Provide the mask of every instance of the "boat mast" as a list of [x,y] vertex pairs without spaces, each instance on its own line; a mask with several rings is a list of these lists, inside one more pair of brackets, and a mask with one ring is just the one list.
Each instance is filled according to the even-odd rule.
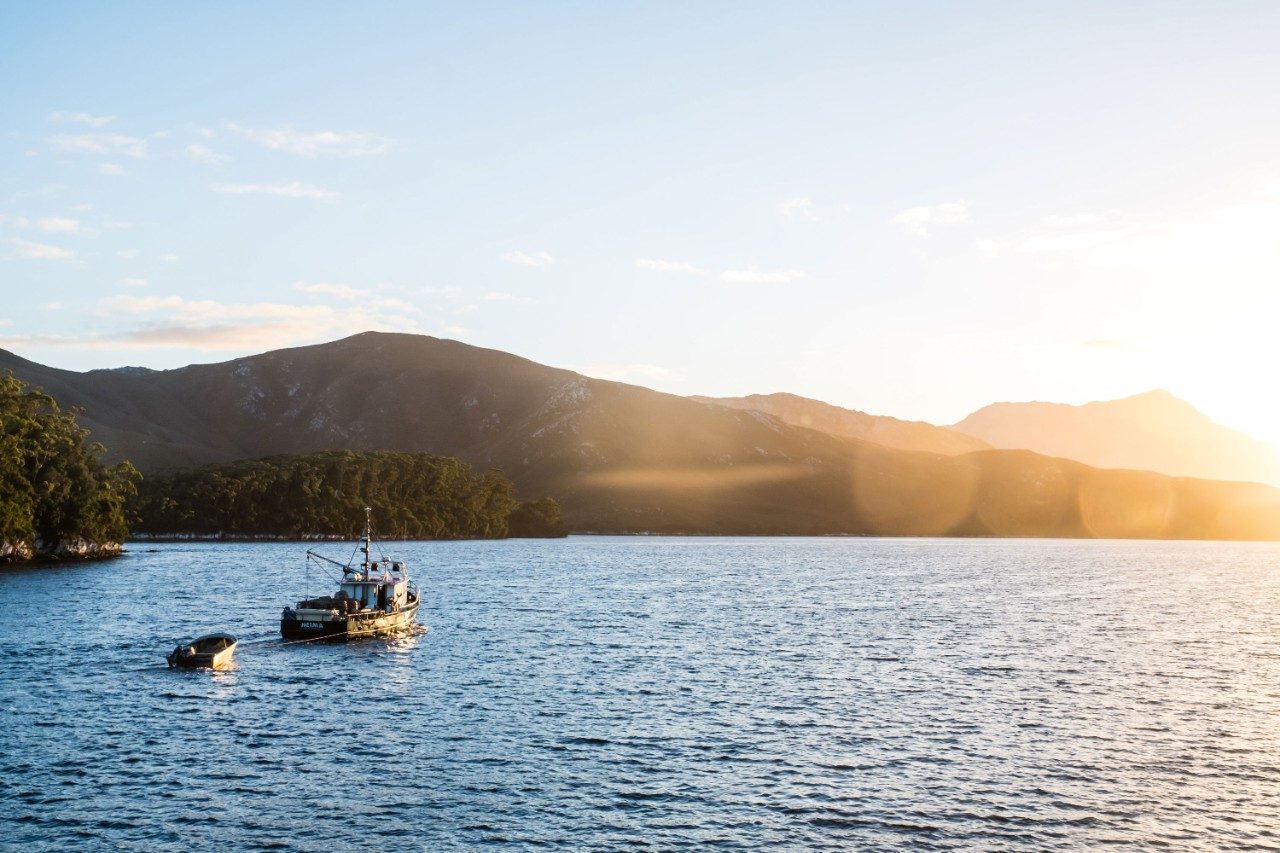
[[364,572],[367,576],[370,570],[371,521],[371,507],[365,507],[366,517],[366,528],[364,533],[362,550],[364,554],[363,567]]

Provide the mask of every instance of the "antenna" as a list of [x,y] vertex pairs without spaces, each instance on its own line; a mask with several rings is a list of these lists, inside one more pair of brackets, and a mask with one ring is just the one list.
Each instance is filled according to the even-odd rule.
[[371,520],[371,507],[365,506],[366,517],[366,526],[362,550],[364,554],[363,567],[366,575],[370,569]]

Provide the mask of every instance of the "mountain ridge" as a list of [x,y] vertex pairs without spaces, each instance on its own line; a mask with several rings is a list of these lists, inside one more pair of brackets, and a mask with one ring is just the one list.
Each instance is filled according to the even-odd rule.
[[365,333],[340,340],[153,373],[102,371],[79,373],[45,367],[0,350],[0,364],[65,404],[86,407],[81,421],[109,450],[109,459],[130,458],[146,473],[249,458],[330,450],[422,452],[459,458],[481,469],[498,468],[511,478],[522,501],[550,495],[561,502],[567,526],[574,531],[746,534],[804,534],[1236,538],[1280,537],[1280,491],[1265,487],[1174,478],[1137,471],[1106,471],[1021,450],[987,449],[953,455],[901,449],[790,424],[772,415],[590,377],[456,341],[407,334]]
[[1170,475],[1280,485],[1280,458],[1269,444],[1218,423],[1186,401],[1161,388],[1113,400],[1094,401],[1078,405],[1040,401],[995,403],[977,410],[948,428],[980,439],[999,449],[1023,448],[1050,455],[1074,459],[1094,467],[1143,469]]
[[695,395],[691,399],[747,410],[761,411],[779,418],[794,426],[804,426],[846,438],[856,438],[903,450],[918,450],[946,455],[955,455],[990,448],[989,444],[981,439],[921,421],[910,421],[888,416],[875,415],[786,392],[734,397],[711,397]]

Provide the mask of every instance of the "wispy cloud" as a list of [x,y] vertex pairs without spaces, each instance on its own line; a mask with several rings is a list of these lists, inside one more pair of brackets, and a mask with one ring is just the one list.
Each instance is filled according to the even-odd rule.
[[753,269],[733,269],[723,271],[720,276],[721,281],[732,283],[788,283],[807,276],[803,271],[791,269],[783,270],[766,271]]
[[64,217],[45,217],[34,221],[34,227],[47,232],[56,233],[78,233],[81,229],[81,225],[80,221],[72,218]]
[[365,301],[361,307],[380,316],[396,316],[403,317],[409,314],[419,313],[419,308],[406,300],[394,297],[378,296]]
[[966,202],[959,201],[908,208],[897,213],[890,221],[905,228],[909,231],[920,236],[928,236],[934,226],[963,224],[971,220]]
[[486,301],[497,302],[532,303],[536,300],[530,297],[524,297],[505,292],[495,291],[490,291],[483,296]]
[[104,116],[97,116],[84,112],[66,111],[56,110],[49,113],[48,117],[51,122],[82,124],[94,127],[102,127],[116,120],[115,116],[108,115]]
[[1108,214],[1100,213],[1078,213],[1074,214],[1060,214],[1046,216],[1043,221],[1046,226],[1057,228],[1074,228],[1091,226],[1101,224],[1111,218]]
[[786,218],[795,218],[812,220],[816,221],[820,218],[817,207],[811,199],[806,197],[797,197],[783,200],[776,205],[776,212]]
[[299,281],[293,283],[293,289],[298,292],[321,296],[327,296],[350,302],[359,302],[359,310],[382,314],[393,314],[401,316],[419,313],[419,308],[411,303],[397,297],[385,295],[386,285],[379,285],[377,290],[355,287],[342,283],[318,282],[314,283]]
[[35,198],[54,198],[66,193],[67,189],[66,185],[55,183],[48,183],[35,189],[29,190],[21,190],[14,192],[9,195],[9,200],[13,202],[17,202]]
[[690,263],[656,259],[639,259],[635,262],[639,268],[659,272],[676,272],[699,273],[704,271]]
[[258,302],[254,303],[230,303],[213,300],[190,300],[178,295],[160,296],[139,296],[121,294],[100,299],[97,305],[106,313],[121,315],[163,315],[166,319],[203,323],[234,320],[271,319],[289,319],[294,320],[319,319],[329,315],[332,311],[326,306],[302,306],[283,303]]
[[531,267],[540,267],[554,264],[555,258],[546,251],[539,251],[531,253],[520,251],[508,251],[502,255],[502,259],[513,264]]
[[227,194],[244,195],[256,194],[330,201],[340,197],[340,193],[323,188],[295,181],[285,184],[226,184],[214,185],[210,188],[215,192]]
[[240,351],[270,348],[323,340],[350,329],[382,329],[390,331],[417,331],[415,323],[397,315],[381,316],[348,307],[339,309],[326,305],[303,306],[272,302],[230,303],[211,300],[189,300],[179,296],[146,296],[120,294],[100,300],[94,306],[101,314],[133,323],[122,331],[83,335],[33,335],[0,337],[0,346],[55,346],[90,349],[143,349],[167,347],[209,351]]
[[186,146],[185,153],[187,158],[193,161],[210,165],[218,165],[227,162],[231,159],[228,155],[222,154],[215,151],[207,146],[198,143],[194,143]]
[[99,165],[98,172],[103,175],[115,176],[124,175],[126,171],[119,164],[111,163],[104,163]]
[[392,141],[387,138],[364,132],[346,132],[324,131],[304,132],[287,125],[271,129],[249,128],[232,123],[227,125],[228,129],[252,141],[269,149],[287,152],[306,157],[330,156],[347,157],[366,156],[386,153],[392,146]]
[[850,207],[849,203],[827,204],[820,204],[807,197],[792,197],[784,200],[775,205],[775,210],[778,215],[787,219],[816,222],[832,216],[849,213]]
[[[731,283],[759,284],[764,283],[788,283],[806,277],[804,271],[793,269],[771,270],[763,270],[747,267],[720,271],[719,278],[722,282]],[[709,272],[690,263],[657,259],[641,259],[637,261],[638,268],[665,273],[679,273],[704,274]]]
[[39,230],[47,233],[70,234],[85,234],[89,236],[98,236],[98,229],[85,228],[80,220],[71,217],[57,216],[43,217],[33,220],[23,216],[11,217],[0,213],[0,224],[8,223],[17,228]]
[[117,251],[117,256],[124,259],[136,259],[141,255],[141,251],[137,249],[125,249]]
[[74,260],[77,255],[76,251],[56,246],[15,238],[10,238],[9,243],[14,247],[12,256],[24,259],[39,260],[54,260],[63,261]]
[[1188,305],[1206,298],[1204,287],[1211,287],[1215,304],[1264,305],[1280,266],[1280,196],[1258,195],[1249,200],[1199,211],[1184,211],[1175,216],[1158,216],[1147,219],[1123,218],[1111,211],[1102,222],[1081,218],[1074,228],[1066,223],[989,240],[990,253],[1006,258],[1030,257],[1055,269],[1067,264],[1106,270],[1138,271],[1161,280],[1161,298],[1158,305],[1166,308],[1179,300]]
[[144,139],[108,132],[78,134],[57,134],[49,138],[50,145],[59,150],[74,152],[115,155],[141,159],[148,156],[148,142]]
[[298,281],[293,284],[293,289],[299,292],[334,296],[338,298],[352,300],[369,297],[372,293],[365,289],[356,288],[346,284],[338,283],[326,283],[322,282],[312,283]]
[[147,279],[138,277],[125,277],[121,282],[124,286],[131,287],[145,287],[149,283]]

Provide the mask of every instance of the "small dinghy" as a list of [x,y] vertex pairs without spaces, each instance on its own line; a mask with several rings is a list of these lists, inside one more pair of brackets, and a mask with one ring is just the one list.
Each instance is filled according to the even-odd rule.
[[170,668],[206,668],[217,669],[225,667],[231,662],[237,643],[236,638],[230,634],[216,633],[203,636],[175,648],[167,657]]

